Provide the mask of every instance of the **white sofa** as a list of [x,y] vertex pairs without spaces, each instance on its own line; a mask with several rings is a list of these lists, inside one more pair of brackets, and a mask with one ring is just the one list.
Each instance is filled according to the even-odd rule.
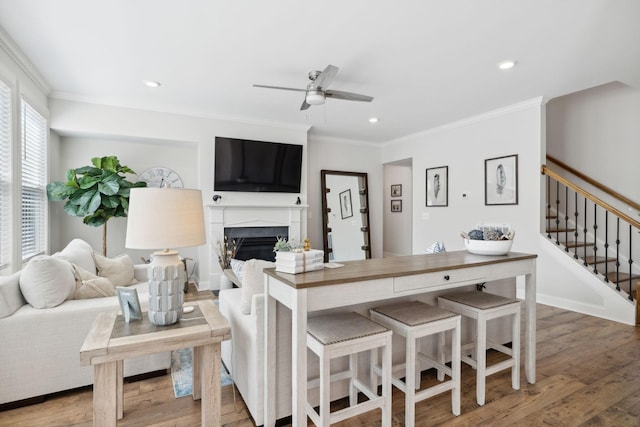
[[[8,276],[0,277],[0,385],[0,404],[21,400],[88,385],[93,384],[93,366],[80,367],[79,352],[88,332],[98,313],[120,308],[117,296],[82,299],[66,299],[61,304],[46,308],[36,308],[27,302],[20,286],[20,280],[27,267],[21,271]],[[170,352],[156,355],[125,361],[125,377],[170,368]],[[77,261],[89,271],[93,251],[88,243],[75,238],[57,257],[70,262]],[[137,289],[143,310],[148,306],[148,287],[146,282],[147,266],[134,266],[134,277],[142,282],[130,286]],[[75,247],[73,251],[65,251],[71,246]]]

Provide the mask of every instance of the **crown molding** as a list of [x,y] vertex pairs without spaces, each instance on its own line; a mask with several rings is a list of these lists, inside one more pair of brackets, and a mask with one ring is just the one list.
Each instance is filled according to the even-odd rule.
[[15,63],[29,78],[47,97],[51,93],[51,88],[47,81],[27,57],[4,29],[0,25],[0,46]]
[[308,132],[311,128],[311,125],[253,119],[240,116],[222,115],[212,114],[198,110],[180,109],[158,109],[150,105],[136,104],[132,104],[124,105],[107,100],[94,98],[65,92],[53,91],[49,96],[50,99],[90,104],[95,105],[157,113],[176,115],[194,118],[232,122],[248,125],[264,126]]
[[455,129],[464,127],[500,116],[509,113],[525,109],[536,105],[541,106],[545,105],[545,97],[537,97],[531,99],[504,107],[496,109],[437,127],[421,131],[398,138],[387,142],[382,146],[387,147],[414,139],[417,137],[435,134]]

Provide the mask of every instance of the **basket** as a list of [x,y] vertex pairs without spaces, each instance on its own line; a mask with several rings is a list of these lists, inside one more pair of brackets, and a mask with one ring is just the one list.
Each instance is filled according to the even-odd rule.
[[504,255],[509,252],[513,243],[513,240],[475,240],[463,238],[465,247],[467,251],[473,254],[484,255]]

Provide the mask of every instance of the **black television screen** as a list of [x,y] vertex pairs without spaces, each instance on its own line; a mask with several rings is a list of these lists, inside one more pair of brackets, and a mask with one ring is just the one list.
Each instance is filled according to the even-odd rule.
[[278,143],[219,137],[215,137],[215,170],[214,191],[263,192],[300,193],[302,160],[302,145]]

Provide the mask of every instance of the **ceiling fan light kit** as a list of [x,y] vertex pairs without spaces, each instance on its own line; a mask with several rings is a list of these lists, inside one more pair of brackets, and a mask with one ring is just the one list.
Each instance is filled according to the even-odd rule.
[[329,64],[322,72],[318,71],[312,71],[308,73],[308,78],[312,82],[308,84],[306,89],[300,89],[284,87],[261,85],[253,84],[254,87],[273,89],[305,92],[305,97],[300,110],[305,110],[314,105],[322,105],[327,97],[344,100],[364,102],[371,102],[374,98],[370,96],[341,91],[331,91],[327,89],[340,68]]

